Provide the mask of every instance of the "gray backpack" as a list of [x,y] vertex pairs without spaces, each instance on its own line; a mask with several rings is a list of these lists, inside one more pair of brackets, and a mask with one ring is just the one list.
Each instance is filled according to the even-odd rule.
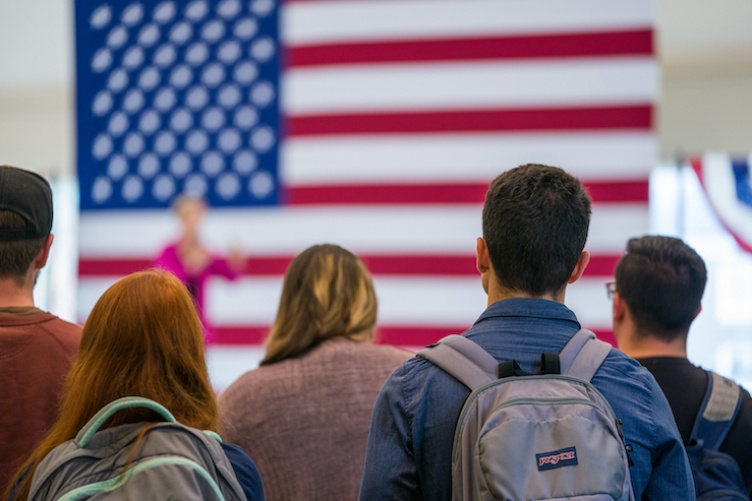
[[[104,407],[88,422],[75,438],[64,443],[52,450],[39,465],[33,477],[29,500],[133,500],[144,501],[173,499],[178,500],[247,500],[216,434],[197,430],[178,423],[168,410],[154,401],[139,397],[126,397],[117,400]],[[153,410],[165,418],[167,422],[154,424],[134,451],[135,441],[146,423],[127,424],[98,431],[102,424],[119,410],[132,407],[143,407]]]
[[580,330],[568,343],[560,354],[542,354],[542,372],[536,375],[525,374],[514,360],[500,364],[477,344],[462,336],[452,335],[421,351],[417,356],[429,360],[470,388],[472,392],[463,405],[455,430],[452,455],[452,500],[537,500],[586,499],[591,501],[610,500],[634,501],[629,470],[630,460],[621,429],[621,422],[616,418],[610,405],[590,381],[612,347],[596,339],[592,331]]

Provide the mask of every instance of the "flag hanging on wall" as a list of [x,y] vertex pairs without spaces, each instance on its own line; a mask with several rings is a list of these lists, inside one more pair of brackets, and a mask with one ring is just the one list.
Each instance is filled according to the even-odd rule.
[[655,8],[653,1],[549,0],[431,0],[286,1],[268,0],[129,0],[118,2],[76,0],[76,25],[78,168],[81,190],[79,316],[83,320],[100,294],[118,277],[146,266],[177,231],[167,206],[178,193],[187,192],[206,197],[212,208],[202,229],[205,242],[220,252],[237,243],[248,257],[248,271],[236,282],[212,281],[206,310],[224,343],[258,343],[273,319],[287,262],[313,243],[335,242],[362,256],[373,273],[380,303],[379,323],[382,342],[419,346],[468,327],[483,310],[486,302],[474,264],[475,238],[480,235],[480,212],[486,186],[501,171],[530,162],[560,166],[583,180],[595,201],[588,248],[594,255],[583,279],[568,291],[567,303],[585,324],[607,338],[610,333],[610,309],[604,289],[628,238],[646,233],[648,226],[648,175],[658,156],[652,118],[659,91],[659,71],[653,47]]
[[734,238],[740,247],[747,252],[752,252],[752,179],[751,175],[752,156],[733,156],[721,153],[709,153],[700,157],[691,158],[689,162],[697,175],[714,211],[722,224]]

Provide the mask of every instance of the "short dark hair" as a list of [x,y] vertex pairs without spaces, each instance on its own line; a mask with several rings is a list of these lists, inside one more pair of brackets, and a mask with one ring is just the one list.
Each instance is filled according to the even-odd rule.
[[[0,241],[0,278],[14,278],[19,287],[23,286],[25,277],[31,264],[39,254],[47,237],[42,238],[11,241]],[[0,229],[23,229],[27,227],[27,222],[18,214],[12,211],[6,210],[0,210]]]
[[506,288],[539,297],[549,293],[557,293],[565,287],[584,247],[587,239],[591,210],[591,199],[579,180],[559,168],[536,164],[526,164],[504,172],[492,182],[487,192],[483,212],[483,235],[497,279]]
[[638,331],[669,342],[686,335],[698,311],[707,281],[707,272],[705,264],[696,251],[679,239],[665,236],[645,236],[628,240],[627,252],[620,260],[615,270],[616,290],[628,306]]

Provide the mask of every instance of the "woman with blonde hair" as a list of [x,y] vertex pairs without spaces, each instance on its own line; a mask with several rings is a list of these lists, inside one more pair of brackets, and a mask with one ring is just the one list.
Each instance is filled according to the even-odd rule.
[[[182,283],[167,271],[151,270],[132,274],[118,281],[103,294],[94,307],[84,327],[80,349],[66,380],[59,418],[47,435],[22,466],[6,495],[10,499],[25,499],[29,496],[33,475],[44,458],[57,447],[73,438],[101,408],[118,399],[129,396],[145,397],[159,403],[171,412],[179,423],[202,430],[218,431],[217,405],[205,362],[202,328],[190,295]],[[239,447],[224,443],[222,447],[248,499],[263,499],[263,488],[255,465]],[[116,413],[104,423],[101,429],[107,429],[126,424],[143,423],[146,431],[150,423],[164,421],[163,417],[146,408],[126,408]]]
[[264,479],[267,499],[276,500],[306,499],[337,500],[352,500],[357,498],[372,408],[382,384],[395,368],[410,357],[410,353],[393,347],[373,345],[377,312],[377,301],[370,274],[360,259],[350,252],[336,245],[316,245],[304,251],[293,260],[286,273],[277,315],[266,344],[266,355],[259,368],[243,375],[220,396],[220,410],[227,438],[240,446],[254,458]]

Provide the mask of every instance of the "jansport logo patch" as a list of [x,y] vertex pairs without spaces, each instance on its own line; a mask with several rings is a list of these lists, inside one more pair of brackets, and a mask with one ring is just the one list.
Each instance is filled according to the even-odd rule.
[[539,471],[544,471],[566,466],[573,466],[578,464],[576,449],[574,446],[569,448],[562,449],[555,451],[536,454],[537,467]]

